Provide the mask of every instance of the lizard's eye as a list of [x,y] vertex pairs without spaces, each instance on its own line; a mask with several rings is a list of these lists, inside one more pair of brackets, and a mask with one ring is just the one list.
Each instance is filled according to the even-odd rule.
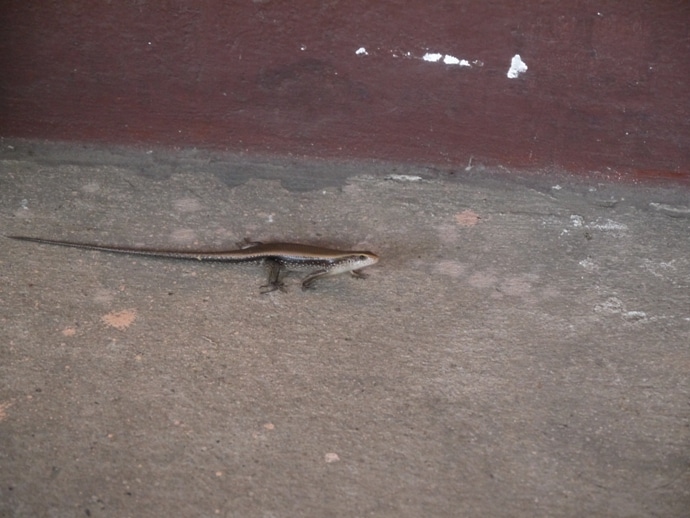
[[366,261],[368,258],[368,256],[364,255],[359,255],[359,260],[364,261]]

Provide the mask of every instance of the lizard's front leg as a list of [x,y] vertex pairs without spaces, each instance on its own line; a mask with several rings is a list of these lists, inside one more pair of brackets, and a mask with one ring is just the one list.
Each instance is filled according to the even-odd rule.
[[280,278],[283,268],[281,263],[272,259],[266,259],[264,262],[268,270],[268,283],[260,288],[266,288],[260,294],[266,294],[278,290],[286,292],[284,284]]

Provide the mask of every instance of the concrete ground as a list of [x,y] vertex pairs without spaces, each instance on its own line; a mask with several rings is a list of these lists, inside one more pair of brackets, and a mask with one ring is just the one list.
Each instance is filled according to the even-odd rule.
[[240,239],[292,241],[374,251],[382,258],[364,281],[341,276],[319,282],[313,291],[300,291],[298,274],[287,277],[288,293],[258,294],[265,279],[261,268],[126,256],[0,239],[0,516],[323,517],[327,516],[656,517],[688,516],[690,508],[690,190],[687,186],[623,184],[596,172],[585,180],[544,172],[523,174],[478,166],[456,172],[379,163],[337,163],[179,151],[172,153],[86,148],[3,141],[0,153],[0,232],[110,244],[167,248],[233,248]]

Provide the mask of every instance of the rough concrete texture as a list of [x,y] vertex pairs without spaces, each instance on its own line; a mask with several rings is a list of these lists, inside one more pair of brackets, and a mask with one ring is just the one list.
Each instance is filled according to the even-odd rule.
[[340,163],[212,155],[191,151],[169,153],[67,148],[4,141],[0,155],[1,232],[113,244],[170,248],[232,248],[239,239],[282,240],[374,250],[382,258],[365,281],[336,276],[303,293],[296,275],[287,278],[289,292],[260,295],[262,268],[124,256],[0,239],[0,516],[213,516],[236,517],[347,516],[561,516],[656,517],[687,516],[690,503],[690,197],[687,186],[619,184],[595,174],[585,180],[537,172],[529,175],[475,167],[458,173],[380,163]]

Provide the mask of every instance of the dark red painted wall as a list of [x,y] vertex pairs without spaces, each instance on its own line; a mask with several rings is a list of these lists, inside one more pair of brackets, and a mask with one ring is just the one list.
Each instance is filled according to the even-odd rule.
[[[32,1],[6,0],[0,3],[0,136],[216,148],[319,156],[368,157],[464,166],[472,155],[476,161],[531,167],[558,166],[575,171],[594,170],[688,178],[690,158],[690,4],[687,0],[471,1],[372,0],[230,1]],[[421,60],[427,52],[443,53],[473,62],[469,68]],[[514,54],[520,54],[529,70],[514,80],[505,77]],[[369,55],[355,54],[363,46]]]

